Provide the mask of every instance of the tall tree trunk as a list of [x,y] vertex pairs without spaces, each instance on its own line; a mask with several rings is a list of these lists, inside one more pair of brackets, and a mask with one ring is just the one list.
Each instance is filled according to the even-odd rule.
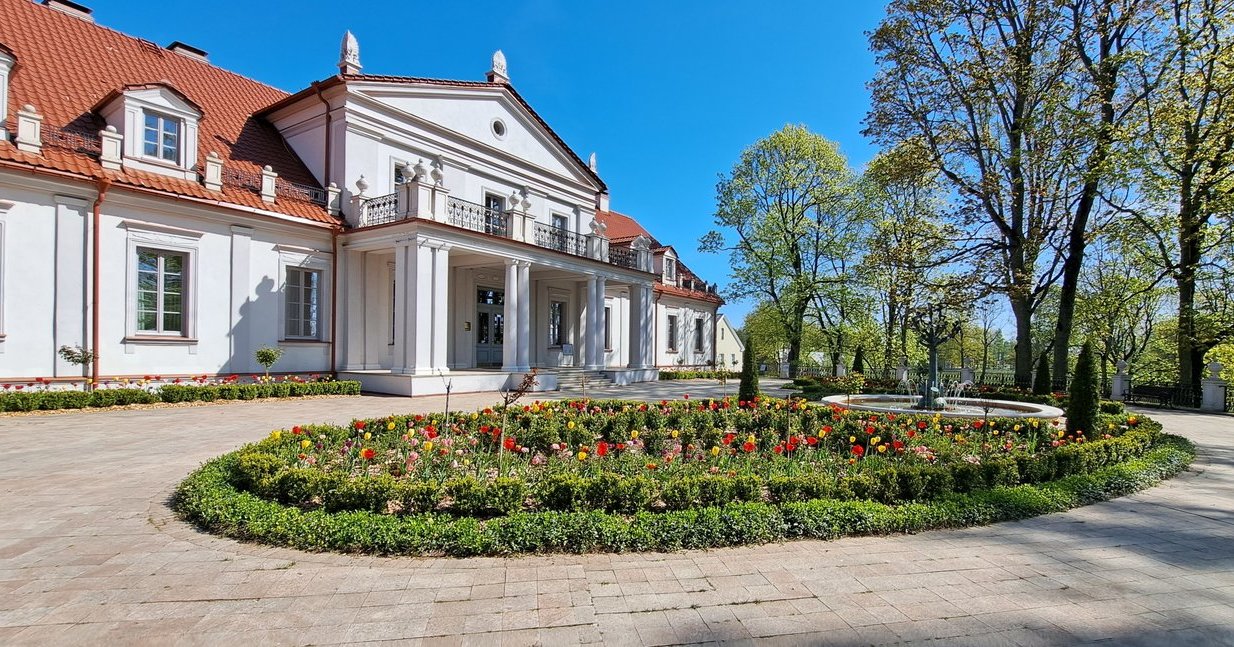
[[1032,384],[1034,363],[1031,323],[1032,310],[1029,297],[1013,295],[1010,299],[1012,312],[1015,320],[1016,328],[1015,357],[1015,378],[1016,386],[1023,388],[1031,388]]
[[1203,226],[1198,200],[1193,189],[1193,178],[1189,175],[1184,177],[1180,187],[1179,228],[1179,260],[1175,275],[1178,294],[1178,381],[1189,387],[1198,394],[1202,377],[1204,350],[1198,338],[1195,306],[1196,286],[1196,274],[1201,262],[1201,249]]

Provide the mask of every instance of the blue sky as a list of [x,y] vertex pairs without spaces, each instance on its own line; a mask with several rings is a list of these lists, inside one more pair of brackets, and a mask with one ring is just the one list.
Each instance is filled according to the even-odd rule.
[[[542,0],[523,2],[288,2],[240,0],[163,0],[156,5],[128,0],[78,0],[92,7],[100,24],[165,45],[176,39],[207,50],[213,63],[291,92],[334,73],[340,38],[347,28],[357,35],[365,72],[446,78],[482,80],[494,49],[506,52],[512,83],[581,157],[597,152],[600,172],[611,190],[613,209],[635,216],[662,241],[673,244],[696,273],[725,285],[730,268],[726,257],[698,253],[697,239],[712,227],[717,174],[730,170],[743,148],[787,123],[800,123],[837,142],[854,167],[861,168],[876,151],[859,133],[869,100],[864,85],[875,70],[865,35],[883,15],[883,3],[873,0],[794,2],[578,2]],[[739,323],[752,303],[731,303],[723,310]]]

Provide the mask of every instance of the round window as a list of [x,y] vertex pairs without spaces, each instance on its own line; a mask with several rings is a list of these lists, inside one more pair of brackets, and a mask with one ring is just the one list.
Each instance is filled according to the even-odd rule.
[[503,121],[499,119],[494,119],[491,124],[492,131],[497,138],[502,139],[506,134],[506,127]]

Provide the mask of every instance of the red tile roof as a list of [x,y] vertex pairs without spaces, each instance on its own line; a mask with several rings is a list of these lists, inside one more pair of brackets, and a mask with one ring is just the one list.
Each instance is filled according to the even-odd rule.
[[[672,248],[662,244],[632,217],[613,211],[597,211],[597,220],[607,225],[606,233],[612,245],[626,246],[641,235],[650,240],[653,253],[659,253]],[[679,278],[683,286],[665,284],[659,277],[653,287],[654,291],[658,293],[709,302],[721,306],[725,301],[717,294],[701,290],[694,290],[684,287],[692,279],[702,283],[702,279],[691,271],[678,259]]]
[[[275,204],[264,203],[257,191],[229,182],[221,193],[210,191],[197,182],[134,170],[103,171],[90,144],[104,124],[91,109],[107,96],[133,85],[162,84],[171,86],[201,108],[203,116],[199,124],[198,164],[213,150],[222,156],[226,171],[245,176],[259,176],[263,166],[269,165],[279,174],[280,184],[288,182],[320,189],[320,185],[271,125],[254,116],[259,110],[287,96],[285,92],[150,43],[25,0],[0,0],[0,46],[9,49],[18,61],[10,77],[10,119],[4,126],[11,132],[15,131],[17,109],[32,103],[43,117],[43,148],[41,156],[18,151],[11,142],[0,142],[0,166],[20,167],[87,178],[109,177],[118,185],[271,211],[322,223],[340,223],[323,206],[280,191]],[[56,137],[66,130],[70,137]]]

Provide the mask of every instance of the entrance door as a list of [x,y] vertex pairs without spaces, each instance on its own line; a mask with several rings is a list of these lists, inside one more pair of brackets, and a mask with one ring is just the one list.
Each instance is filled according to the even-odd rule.
[[504,292],[500,290],[481,288],[477,293],[476,366],[481,367],[501,366],[503,358],[504,320]]

